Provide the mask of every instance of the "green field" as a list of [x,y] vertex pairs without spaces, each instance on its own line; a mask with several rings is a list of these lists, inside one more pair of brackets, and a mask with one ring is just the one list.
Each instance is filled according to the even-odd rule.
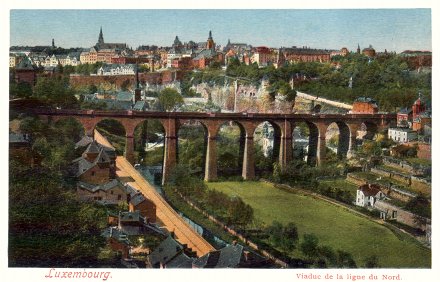
[[338,188],[344,191],[349,191],[352,196],[356,197],[357,191],[358,186],[353,184],[349,182],[344,179],[332,179],[330,180],[321,180],[320,183],[326,184],[330,186]]
[[274,187],[270,184],[258,182],[219,182],[215,183],[208,183],[209,188],[218,190],[230,195],[240,196],[245,202],[253,207],[256,219],[270,225],[274,219],[284,224],[292,221],[297,225],[300,235],[307,233],[313,233],[318,236],[320,244],[329,246],[336,250],[340,249],[351,253],[358,266],[363,266],[366,258],[373,255],[378,256],[380,267],[391,268],[429,268],[431,264],[431,252],[423,247],[412,238],[403,234],[396,235],[386,227],[332,204],[300,193],[291,193]]

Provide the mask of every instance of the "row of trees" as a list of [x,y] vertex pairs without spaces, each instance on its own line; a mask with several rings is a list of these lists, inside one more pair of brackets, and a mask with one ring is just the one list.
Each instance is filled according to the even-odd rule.
[[229,197],[224,193],[213,190],[209,190],[203,180],[189,174],[188,173],[188,167],[179,164],[173,171],[172,178],[168,184],[166,190],[171,191],[176,190],[184,196],[187,197],[209,212],[215,215],[220,220],[236,228],[244,228],[253,222],[254,216],[252,207],[245,203],[243,201],[240,197]]
[[[299,254],[295,250],[300,251],[304,258],[302,263],[303,267],[307,265],[319,268],[354,268],[358,267],[355,261],[350,253],[340,250],[335,250],[328,246],[319,244],[319,240],[317,236],[312,233],[305,233],[301,238],[296,226],[292,221],[284,225],[277,221],[274,221],[271,225],[265,228],[263,234],[260,238],[265,237],[267,242],[281,252],[284,256],[291,257]],[[378,257],[372,256],[365,259],[363,263],[363,267],[370,268],[374,268],[379,267]],[[262,239],[256,239],[259,241]]]

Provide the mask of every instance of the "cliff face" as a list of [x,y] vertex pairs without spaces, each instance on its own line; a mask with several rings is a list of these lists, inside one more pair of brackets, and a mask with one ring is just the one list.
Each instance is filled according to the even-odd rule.
[[196,92],[201,94],[203,98],[206,98],[216,105],[220,106],[224,110],[234,111],[234,109],[238,112],[261,113],[291,113],[293,108],[294,102],[286,102],[283,97],[279,95],[274,98],[271,97],[267,91],[266,87],[261,86],[247,85],[225,85],[221,86],[217,85],[211,86],[206,83],[202,83],[192,87]]

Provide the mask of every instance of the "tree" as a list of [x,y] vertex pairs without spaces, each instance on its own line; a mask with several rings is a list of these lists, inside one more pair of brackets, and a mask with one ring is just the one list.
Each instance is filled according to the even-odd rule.
[[269,234],[269,241],[275,246],[280,246],[283,238],[283,227],[281,223],[277,221],[273,221],[271,226],[270,226],[266,229],[266,233]]
[[300,249],[304,255],[305,255],[310,258],[313,258],[317,256],[318,252],[317,253],[318,243],[318,238],[313,234],[304,234],[303,237],[303,241],[300,245]]
[[236,225],[240,227],[244,227],[252,222],[253,218],[254,218],[253,211],[252,207],[247,204],[245,204],[241,198],[237,196],[238,197],[232,197],[230,200],[227,211],[228,221],[229,225],[230,224]]
[[56,107],[69,108],[76,108],[79,104],[78,100],[75,98],[73,89],[69,85],[68,77],[55,76],[53,77],[42,77],[38,78],[37,82],[34,89],[34,96],[39,99],[43,100]]
[[283,228],[282,247],[285,251],[291,251],[295,249],[299,238],[298,232],[297,228],[295,224],[291,222],[290,222]]
[[352,257],[350,253],[344,251],[338,250],[337,253],[337,264],[338,268],[355,268],[357,267],[355,262]]
[[16,82],[11,82],[9,86],[9,94],[11,98],[27,98],[31,96],[32,96],[33,93],[31,85],[28,85],[30,84],[26,82],[14,83]]
[[165,111],[169,111],[173,110],[176,105],[183,103],[183,99],[181,95],[174,89],[170,88],[164,88],[166,89],[162,90],[158,97],[160,108]]

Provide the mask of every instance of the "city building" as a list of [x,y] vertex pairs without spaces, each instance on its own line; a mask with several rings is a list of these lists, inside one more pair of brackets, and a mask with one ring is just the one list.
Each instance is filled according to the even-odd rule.
[[342,48],[340,49],[342,50],[338,50],[332,51],[330,53],[330,57],[338,56],[342,56],[344,57],[348,55],[349,53],[349,52],[348,48],[344,47]]
[[195,259],[191,266],[194,268],[251,268],[264,266],[268,262],[264,258],[246,250],[243,246],[235,242],[232,244],[224,247],[218,250],[210,252],[202,257]]
[[282,52],[284,56],[286,61],[291,63],[306,62],[322,62],[320,63],[330,62],[330,52],[326,50],[318,49],[314,49],[306,47],[298,48],[294,46],[290,48],[281,48],[279,52]]
[[79,178],[80,181],[85,182],[91,184],[104,184],[110,181],[115,178],[116,172],[116,168],[115,163],[116,157],[115,150],[111,148],[105,147],[93,140],[87,147],[82,156],[74,160],[73,163],[76,171],[75,176]]
[[405,143],[413,141],[417,139],[417,132],[409,128],[403,128],[399,127],[397,128],[389,128],[388,131],[388,138],[391,139],[396,142],[401,143]]
[[371,46],[373,45],[369,45],[369,47],[365,48],[362,50],[362,54],[370,58],[374,58],[376,55],[376,53],[375,49]]
[[102,184],[96,185],[80,181],[78,182],[77,187],[77,196],[79,200],[84,201],[98,201],[103,204],[111,204],[116,205],[120,203],[127,203],[127,194],[126,189],[120,181],[114,179],[110,181]]
[[97,75],[104,76],[125,75],[135,75],[136,71],[136,65],[130,64],[120,65],[122,64],[108,64],[101,66],[97,71]]
[[133,188],[131,186],[127,185],[127,189],[129,193],[128,200],[129,210],[130,212],[134,212],[136,211],[140,213],[140,215],[144,217],[148,223],[155,223],[157,219],[156,214],[156,207],[154,203],[148,199],[141,193]]
[[402,108],[397,114],[397,126],[400,127],[412,127],[412,122],[413,118],[412,114],[412,110],[407,108]]
[[80,56],[80,60],[81,64],[93,64],[97,62],[97,52],[95,48],[93,47],[88,51],[81,52]]
[[127,48],[126,44],[124,43],[105,43],[104,40],[103,36],[102,27],[101,27],[98,39],[98,42],[94,45],[95,49],[99,51],[105,49],[117,49],[122,50]]
[[29,57],[24,57],[16,67],[15,70],[15,79],[16,83],[27,83],[32,86],[34,86],[36,82],[37,73],[37,69],[33,64]]
[[354,101],[353,106],[351,113],[352,113],[373,114],[378,112],[378,106],[376,101],[370,98],[364,97],[359,97]]
[[177,241],[171,236],[168,236],[165,240],[160,243],[159,246],[150,253],[147,258],[146,264],[147,268],[191,268],[194,258],[190,257],[192,253],[186,246],[181,244]]

